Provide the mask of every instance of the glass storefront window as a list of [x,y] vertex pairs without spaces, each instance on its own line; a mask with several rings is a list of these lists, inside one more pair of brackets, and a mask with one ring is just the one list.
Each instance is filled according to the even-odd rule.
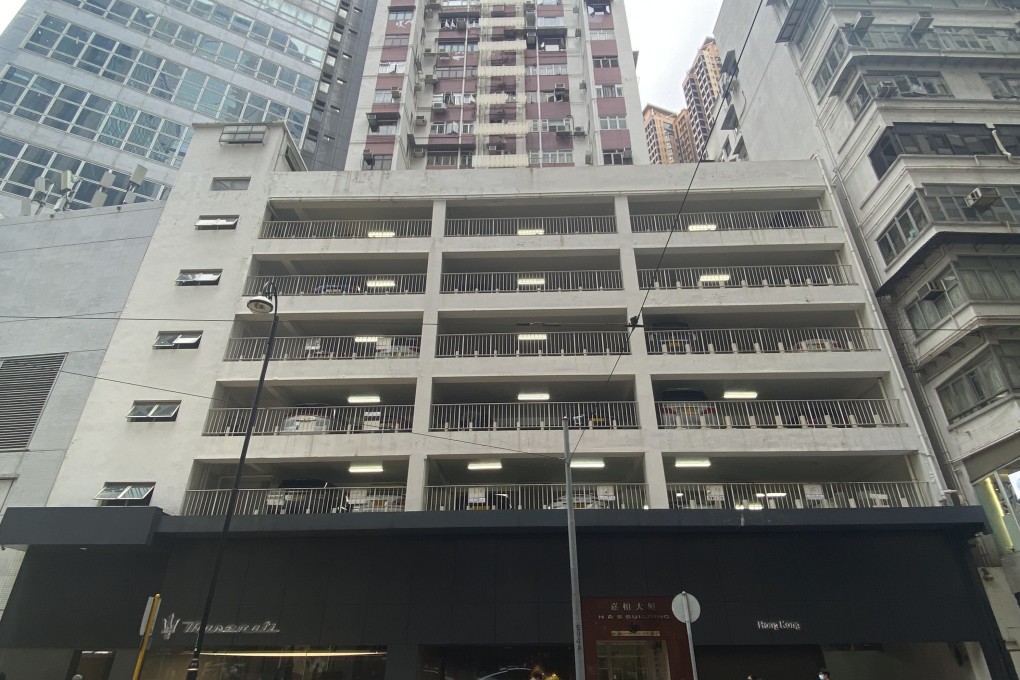
[[[218,651],[212,648],[203,654],[199,674],[200,680],[385,680],[386,653],[384,649],[280,649],[250,648]],[[152,653],[146,660],[142,680],[178,680],[183,677],[191,656],[190,651]]]

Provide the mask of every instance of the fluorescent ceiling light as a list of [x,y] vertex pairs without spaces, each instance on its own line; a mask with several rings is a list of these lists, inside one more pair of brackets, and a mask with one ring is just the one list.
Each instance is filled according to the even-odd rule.
[[545,277],[538,277],[530,278],[522,277],[518,279],[518,285],[545,285]]
[[370,231],[366,233],[368,238],[391,238],[395,237],[395,231]]
[[692,224],[688,226],[688,231],[694,232],[697,231],[713,231],[717,230],[717,224]]
[[756,399],[758,395],[757,391],[726,390],[723,395],[723,399]]
[[601,469],[605,467],[604,459],[597,458],[587,459],[580,458],[578,459],[572,459],[569,466],[573,469]]
[[396,286],[396,282],[391,279],[379,279],[377,280],[370,280],[366,282],[366,286],[370,288],[387,288]]
[[547,340],[547,334],[543,333],[522,333],[518,334],[518,341],[543,341]]
[[467,469],[472,471],[501,470],[502,466],[501,460],[487,460],[483,461],[473,461],[468,463]]
[[677,457],[675,460],[675,468],[706,468],[711,466],[711,460],[708,458],[685,458]]
[[379,404],[381,400],[378,395],[352,395],[347,397],[347,402],[350,404]]
[[749,503],[746,509],[753,511],[759,511],[764,509],[764,506],[760,503]]
[[756,493],[756,497],[761,498],[785,498],[788,494],[784,492],[768,492],[764,493],[758,492],[760,493]]
[[379,337],[375,336],[357,336],[353,339],[355,343],[374,343],[378,342]]
[[549,393],[545,392],[522,392],[517,396],[518,401],[548,401],[550,397]]
[[517,230],[517,235],[522,236],[529,236],[544,235],[545,231],[544,228],[524,228]]
[[699,282],[704,283],[723,283],[731,280],[731,276],[728,274],[704,274],[699,277]]
[[372,464],[359,464],[351,463],[348,471],[353,474],[376,473],[381,473],[384,471],[382,463]]

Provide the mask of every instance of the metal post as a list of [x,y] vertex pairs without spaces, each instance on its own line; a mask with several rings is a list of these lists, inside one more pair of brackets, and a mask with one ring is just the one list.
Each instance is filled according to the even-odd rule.
[[574,500],[571,466],[571,453],[569,437],[569,418],[564,416],[562,420],[563,428],[567,520],[569,555],[569,565],[571,584],[571,597],[575,675],[575,680],[585,680],[585,672],[579,583]]
[[198,627],[193,653],[186,672],[185,680],[198,680],[200,658],[204,644],[205,630],[208,624],[228,535],[236,508],[243,471],[251,439],[270,360],[272,356],[278,323],[278,303],[276,287],[272,286],[271,290],[267,289],[266,293],[272,295],[273,307],[273,318],[259,379],[250,410],[246,429],[234,479],[228,498],[227,508],[218,543],[201,619]]
[[698,673],[696,664],[691,621],[691,616],[688,597],[688,593],[684,590],[682,597],[684,608],[684,616],[686,627],[692,666],[693,680],[698,680]]

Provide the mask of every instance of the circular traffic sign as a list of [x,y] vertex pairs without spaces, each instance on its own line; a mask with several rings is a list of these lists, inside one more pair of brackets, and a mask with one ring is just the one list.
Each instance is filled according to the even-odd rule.
[[686,592],[682,592],[673,598],[671,605],[672,612],[677,619],[685,623],[697,621],[700,616],[701,610],[700,604],[694,596]]

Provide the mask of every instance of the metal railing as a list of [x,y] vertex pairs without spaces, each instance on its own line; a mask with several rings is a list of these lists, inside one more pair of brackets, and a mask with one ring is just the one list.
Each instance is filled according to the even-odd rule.
[[421,273],[411,274],[370,274],[324,275],[251,276],[247,278],[243,296],[259,295],[265,283],[272,282],[277,286],[278,294],[282,296],[317,295],[378,295],[401,294],[420,294],[425,292],[426,282],[426,275]]
[[630,354],[629,334],[625,331],[544,332],[539,330],[516,333],[472,334],[442,334],[437,336],[436,357],[547,356],[625,355]]
[[557,430],[562,428],[562,417],[568,416],[570,429],[634,429],[639,427],[636,402],[624,401],[598,402],[568,402],[457,404],[434,404],[431,408],[430,431],[508,430]]
[[444,232],[446,236],[521,236],[607,234],[616,233],[615,216],[604,216],[538,217],[446,219]]
[[670,507],[676,509],[726,509],[749,510],[839,508],[930,507],[934,505],[924,484],[917,482],[841,482],[789,483],[750,482],[746,483],[680,483],[667,485]]
[[441,293],[482,293],[580,291],[622,290],[622,278],[620,270],[578,270],[576,271],[547,271],[472,273],[443,273],[441,281]]
[[[490,484],[478,485],[425,486],[425,511],[483,510],[519,510],[566,509],[567,501],[565,484]],[[623,484],[609,482],[594,484],[573,484],[574,509],[643,509],[647,503],[647,485],[642,483]]]
[[[411,430],[414,406],[408,405],[385,406],[303,406],[262,408],[258,411],[253,431],[257,435],[278,435],[335,434],[383,432],[406,432]],[[250,408],[210,408],[203,430],[203,435],[239,436],[244,434]]]
[[765,428],[828,428],[900,426],[904,424],[896,401],[879,399],[851,399],[847,400],[751,400],[655,402],[659,429],[685,428],[692,429]]
[[631,215],[631,228],[634,233],[653,232],[671,232],[729,231],[752,230],[819,228],[833,227],[830,211],[814,210],[790,210],[786,211],[765,211],[678,213]]
[[[271,360],[365,359],[414,358],[419,357],[421,336],[417,335],[402,336],[322,336],[280,337],[275,339]],[[263,337],[230,338],[224,357],[224,361],[253,361],[262,360],[265,354],[267,338]]]
[[873,334],[868,330],[857,328],[806,328],[790,329],[756,328],[752,329],[715,329],[649,330],[645,331],[647,350],[648,354],[719,354],[742,353],[773,353],[819,351],[867,351],[876,349]]
[[695,289],[765,287],[854,285],[850,265],[776,265],[772,266],[731,266],[684,268],[638,269],[639,285],[642,290],[665,288]]
[[[406,487],[319,487],[315,488],[240,489],[235,513],[239,515],[309,514],[327,514],[347,512],[403,512],[406,493]],[[230,490],[226,489],[186,491],[181,510],[181,516],[212,516],[225,514]]]
[[347,239],[370,238],[410,238],[431,236],[431,219],[398,219],[396,220],[325,220],[303,221],[263,221],[258,238],[267,239],[277,238],[288,239]]

